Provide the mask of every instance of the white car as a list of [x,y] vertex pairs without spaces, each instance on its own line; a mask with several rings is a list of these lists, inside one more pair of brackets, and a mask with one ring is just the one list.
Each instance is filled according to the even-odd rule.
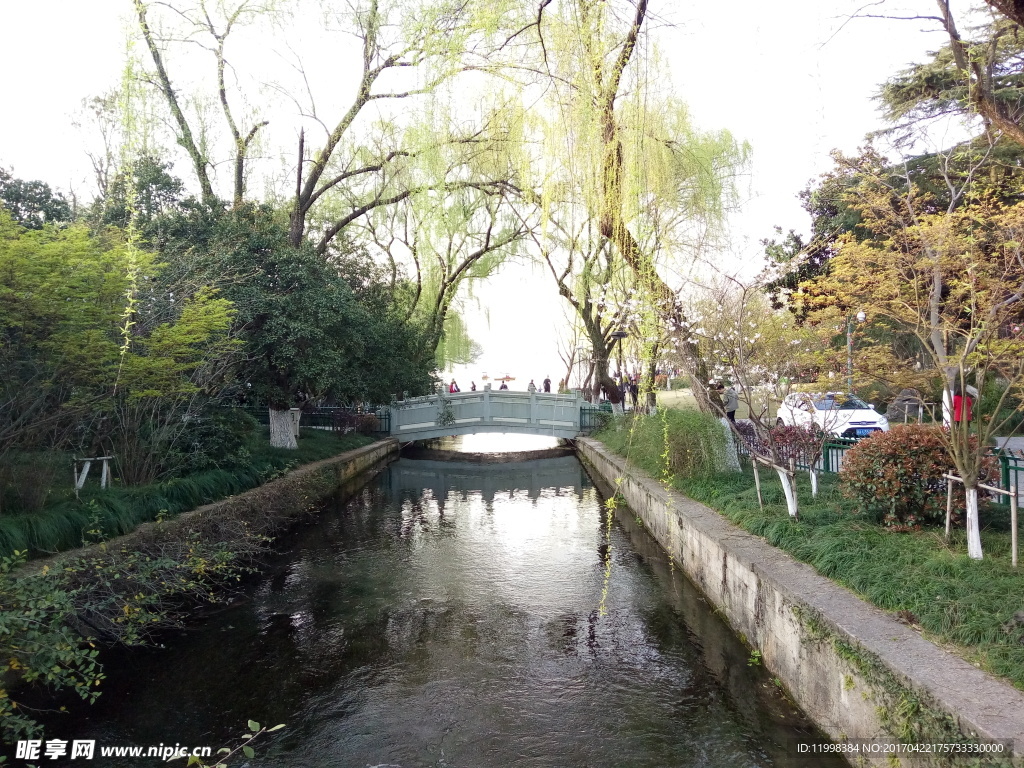
[[889,431],[888,418],[879,414],[868,404],[851,394],[843,392],[824,393],[793,393],[787,396],[779,406],[776,424],[781,425],[810,427],[814,425],[830,435],[847,438],[864,438],[877,431]]

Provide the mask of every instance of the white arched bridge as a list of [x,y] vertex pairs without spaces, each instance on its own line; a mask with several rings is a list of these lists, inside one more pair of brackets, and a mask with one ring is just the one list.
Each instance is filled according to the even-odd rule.
[[390,435],[404,441],[428,439],[444,436],[494,432],[539,435],[563,438],[574,438],[596,426],[595,409],[578,394],[556,394],[485,390],[465,393],[444,393],[399,401],[390,405]]

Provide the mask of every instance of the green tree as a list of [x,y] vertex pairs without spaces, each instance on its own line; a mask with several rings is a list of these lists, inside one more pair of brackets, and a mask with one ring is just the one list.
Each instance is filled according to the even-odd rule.
[[241,342],[229,334],[235,312],[230,301],[217,295],[215,290],[204,287],[191,296],[183,296],[172,320],[156,324],[144,333],[132,334],[130,345],[121,353],[111,406],[112,437],[122,479],[131,484],[149,483],[176,469],[170,459],[175,453],[176,444],[188,431],[189,423],[199,415],[207,401],[223,389],[237,356]]
[[[362,301],[343,273],[361,262],[358,257],[329,259],[307,244],[295,249],[290,245],[286,220],[270,207],[247,204],[226,212],[201,208],[177,216],[166,226],[171,234],[162,252],[172,272],[189,274],[201,282],[210,280],[233,305],[235,333],[244,346],[235,376],[247,392],[270,409],[272,446],[296,448],[289,409],[311,398],[330,398],[344,402],[362,401],[383,402],[404,391],[422,393],[430,389],[433,360],[424,361],[418,353],[423,340],[419,327],[407,322],[390,301]],[[389,289],[371,274],[348,275],[365,298],[388,296]]]
[[[1021,245],[1024,228],[1024,205],[1005,202],[982,186],[948,181],[953,194],[944,209],[907,179],[899,188],[890,184],[888,168],[866,161],[858,164],[858,185],[851,190],[849,203],[860,211],[863,225],[873,236],[859,241],[851,237],[841,240],[827,288],[867,307],[870,316],[881,316],[916,338],[948,402],[971,383],[979,389],[981,398],[996,379],[1003,381],[995,410],[998,414],[1007,402],[1019,399],[1024,382],[1024,342],[1017,331],[1024,309],[1024,262]],[[990,442],[1005,426],[1005,419],[976,414],[972,421],[952,420],[945,436],[951,461],[967,490],[969,554],[976,559],[982,556],[978,516],[978,483],[984,480],[985,453]]]
[[84,225],[26,231],[4,214],[0,224],[0,451],[62,448],[72,444],[89,455],[114,452],[122,479],[134,483],[148,482],[171,470],[165,456],[206,399],[220,388],[237,344],[228,335],[233,315],[229,302],[196,281],[189,285],[164,280],[152,252],[131,251],[115,228],[93,236]]
[[932,17],[946,33],[949,42],[933,54],[929,61],[909,68],[887,84],[882,90],[881,99],[890,120],[906,128],[949,115],[979,115],[987,128],[1004,135],[1019,146],[1024,147],[1024,102],[1020,96],[1022,53],[1019,17],[1002,15],[1013,8],[1013,3],[991,0],[988,5],[1004,13],[990,12],[985,22],[970,29],[970,37],[965,37],[958,26],[950,0],[936,0],[938,16]]
[[10,172],[0,168],[0,206],[4,206],[18,224],[28,229],[42,229],[45,224],[65,224],[72,220],[72,208],[63,195],[53,192],[47,183],[40,181],[26,181],[13,177]]
[[[664,72],[656,70],[656,54],[646,55],[653,46],[647,37],[648,2],[617,3],[606,0],[575,0],[557,7],[546,3],[521,17],[519,37],[533,34],[537,59],[528,69],[541,72],[546,98],[526,136],[536,139],[542,149],[531,159],[528,202],[536,206],[537,229],[563,235],[578,232],[583,215],[591,220],[596,238],[579,252],[593,254],[607,247],[614,265],[611,273],[624,280],[619,267],[629,270],[637,295],[629,298],[642,304],[642,322],[633,323],[642,340],[645,392],[652,393],[654,369],[662,350],[678,344],[686,369],[694,376],[699,405],[710,408],[703,388],[708,373],[689,334],[685,309],[667,275],[680,269],[710,243],[722,223],[736,170],[745,162],[747,151],[726,131],[697,131],[684,103],[673,94]],[[561,284],[570,286],[578,300],[589,257],[575,259],[581,272]],[[588,331],[599,369],[608,366],[599,334]],[[588,287],[592,304],[609,290],[595,283]],[[607,390],[613,385],[606,369],[595,372]],[[563,232],[548,224],[560,217]]]
[[122,249],[113,241],[92,237],[82,224],[60,229],[27,230],[17,225],[8,214],[0,211],[0,459],[10,449],[30,449],[62,444],[73,429],[111,386],[117,358],[116,327],[125,289]]
[[[112,225],[125,230],[131,221],[146,239],[151,240],[158,236],[152,229],[155,222],[161,217],[179,208],[183,202],[184,188],[182,181],[169,173],[170,164],[150,154],[144,154],[133,162],[129,169],[120,169],[108,186],[107,194],[96,201],[95,205],[98,209],[98,223],[102,225]],[[128,201],[129,187],[132,195],[131,207]],[[128,173],[132,176],[129,184]]]

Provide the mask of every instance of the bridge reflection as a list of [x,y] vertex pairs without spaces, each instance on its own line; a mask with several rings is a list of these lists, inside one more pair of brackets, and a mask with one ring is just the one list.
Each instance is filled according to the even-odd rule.
[[420,497],[426,490],[440,505],[452,495],[464,501],[471,496],[480,496],[485,502],[492,502],[496,496],[524,496],[535,500],[543,495],[573,495],[580,497],[593,486],[582,465],[574,456],[502,464],[481,464],[477,463],[403,459],[390,466],[386,482],[390,493],[400,498]]

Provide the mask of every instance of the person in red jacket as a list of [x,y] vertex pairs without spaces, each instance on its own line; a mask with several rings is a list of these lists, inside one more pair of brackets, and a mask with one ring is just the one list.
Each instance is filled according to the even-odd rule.
[[973,399],[970,392],[964,392],[959,381],[954,383],[953,396],[953,422],[970,422],[972,418],[972,413]]

